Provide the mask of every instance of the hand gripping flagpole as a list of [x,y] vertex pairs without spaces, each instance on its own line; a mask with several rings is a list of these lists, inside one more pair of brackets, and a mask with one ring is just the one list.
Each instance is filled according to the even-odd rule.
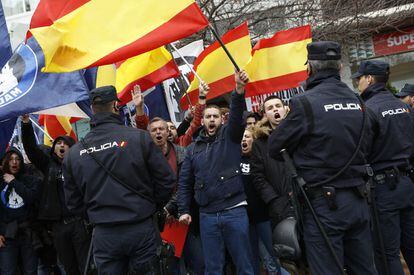
[[239,71],[240,73],[240,69],[236,62],[232,56],[223,42],[217,32],[211,24],[210,22],[209,27],[216,39],[219,43],[234,66],[238,73]]
[[[201,78],[194,69],[188,62],[178,49],[171,43],[170,45],[179,56],[184,62],[186,65],[192,72],[201,84],[203,81]],[[187,92],[185,92],[186,97],[190,106],[191,107],[192,107],[191,98],[190,100],[189,96]],[[190,86],[190,84],[186,78],[187,77],[182,77],[185,79],[189,86]]]

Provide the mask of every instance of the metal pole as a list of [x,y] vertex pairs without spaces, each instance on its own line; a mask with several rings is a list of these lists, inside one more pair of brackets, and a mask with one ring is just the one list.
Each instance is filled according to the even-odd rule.
[[42,132],[51,140],[53,141],[54,140],[43,128],[39,125],[29,116],[29,120],[31,121],[34,126],[35,126]]
[[240,69],[236,62],[232,56],[223,42],[217,32],[211,24],[209,24],[209,27],[211,30],[216,39],[219,43],[227,55],[234,66],[236,68],[237,72],[240,72]]

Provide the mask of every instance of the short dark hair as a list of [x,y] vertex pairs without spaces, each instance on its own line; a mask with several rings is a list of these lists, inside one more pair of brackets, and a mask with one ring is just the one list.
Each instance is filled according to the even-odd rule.
[[271,95],[267,97],[266,97],[262,104],[261,103],[260,110],[263,114],[264,113],[264,109],[265,103],[271,100],[276,99],[280,100],[283,105],[285,105],[284,101],[282,100],[283,99],[275,95]]
[[385,75],[372,75],[373,78],[375,83],[387,83],[389,79],[389,74]]
[[113,108],[113,105],[115,101],[111,101],[107,103],[102,103],[96,102],[92,104],[92,108],[94,113],[112,112]]
[[260,115],[258,113],[254,112],[249,112],[246,117],[246,122],[248,118],[253,118],[257,121],[261,120],[260,119]]
[[218,105],[212,104],[208,104],[210,105],[207,105],[203,111],[202,115],[203,115],[204,118],[205,111],[208,109],[217,109],[220,113],[221,114],[222,114],[221,109]]

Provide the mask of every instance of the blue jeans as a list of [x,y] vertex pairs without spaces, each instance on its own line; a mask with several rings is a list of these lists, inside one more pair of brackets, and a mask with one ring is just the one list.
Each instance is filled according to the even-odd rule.
[[26,275],[37,275],[37,266],[38,260],[33,249],[30,236],[22,235],[18,235],[17,239],[6,239],[5,247],[0,248],[0,275],[13,275],[17,274],[17,267],[20,258],[22,272]]
[[239,207],[228,210],[224,210],[216,213],[200,213],[200,230],[203,247],[205,266],[205,275],[222,275],[225,261],[225,248],[227,248],[237,269],[237,275],[243,274],[254,275],[252,260],[252,256],[249,237],[249,223],[247,213],[245,207]]
[[[408,176],[401,176],[395,190],[390,190],[387,184],[382,184],[376,185],[376,202],[378,209],[380,226],[385,248],[389,272],[396,275],[404,274],[400,260],[400,249],[403,255],[411,273],[414,274],[414,184]],[[381,252],[379,242],[374,231],[374,241],[376,256],[376,263],[379,274],[384,274]]]

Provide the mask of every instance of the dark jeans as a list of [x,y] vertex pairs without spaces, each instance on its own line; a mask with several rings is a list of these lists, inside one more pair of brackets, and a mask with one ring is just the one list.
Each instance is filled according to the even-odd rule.
[[182,256],[185,262],[187,269],[191,270],[194,274],[199,275],[203,275],[205,270],[204,260],[202,246],[201,242],[201,238],[199,235],[195,235],[191,230],[189,230],[187,236],[184,246]]
[[227,248],[237,269],[237,274],[243,274],[254,275],[252,260],[252,256],[249,237],[249,223],[247,213],[245,207],[238,207],[229,210],[225,210],[215,213],[200,213],[200,226],[202,243],[206,270],[205,275],[216,275],[222,274],[225,261],[225,248]]
[[266,250],[270,255],[274,263],[278,266],[274,266],[274,270],[266,270],[272,272],[276,272],[280,271],[280,267],[278,264],[278,260],[275,254],[274,250],[272,246],[272,230],[270,221],[266,221],[260,223],[250,224],[250,238],[253,257],[254,269],[256,275],[260,275],[260,258],[259,241],[261,240]]
[[137,272],[137,274],[153,274],[152,267],[156,258],[157,239],[153,221],[152,219],[148,219],[140,223],[117,225],[98,225],[95,227],[92,239],[93,243],[93,249],[94,259],[98,269],[98,274],[111,274],[115,275],[122,274],[127,274],[128,270]]
[[[404,274],[400,260],[400,249],[404,257],[410,270],[411,274],[414,274],[414,184],[409,177],[404,176],[400,178],[395,190],[390,190],[387,184],[382,184],[376,185],[376,202],[378,207],[380,226],[384,242],[388,266],[390,273],[394,275]],[[377,268],[380,274],[384,274],[379,242],[375,241],[375,247]],[[374,236],[376,237],[375,231]]]
[[62,222],[52,224],[52,231],[53,239],[58,257],[64,268],[67,275],[78,275],[82,274],[86,263],[89,245],[90,243],[90,237],[87,231],[83,219],[66,224]]
[[[377,274],[374,265],[374,258],[372,246],[370,227],[370,215],[368,205],[365,199],[359,197],[350,189],[345,190],[337,190],[336,195],[336,203],[338,207],[336,210],[330,210],[327,201],[323,196],[310,201],[322,224],[342,265],[347,267],[349,274]],[[305,207],[304,214],[304,238],[307,258],[309,263],[312,275],[340,274],[337,266],[309,210]]]
[[17,269],[19,262],[21,268],[22,274],[27,275],[37,275],[37,266],[38,260],[32,246],[31,241],[30,235],[24,234],[19,234],[16,239],[6,239],[5,247],[0,248],[0,275],[13,275],[17,274]]

